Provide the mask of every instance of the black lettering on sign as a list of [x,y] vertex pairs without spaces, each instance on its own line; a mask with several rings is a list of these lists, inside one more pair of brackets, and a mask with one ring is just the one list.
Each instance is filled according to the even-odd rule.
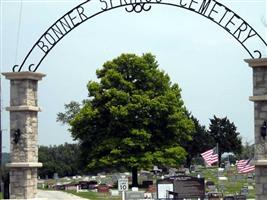
[[191,10],[195,11],[194,7],[193,9],[192,6],[193,2],[194,4],[198,4],[198,1],[191,0],[191,3],[190,3],[188,8]]
[[231,11],[227,8],[225,6],[224,9],[225,7],[225,12],[221,19],[220,18],[219,25],[221,23],[227,14],[227,13]]
[[203,15],[205,15],[206,12],[209,6],[211,1],[209,0],[206,2],[206,0],[203,0],[203,1],[200,7],[198,12]]
[[84,7],[80,6],[70,11],[72,12],[69,12],[61,18],[49,29],[47,31],[41,38],[37,43],[37,45],[45,54],[49,52],[52,47],[63,37],[70,31],[77,26],[87,19],[88,19],[84,12]]
[[44,36],[44,37],[46,40],[50,45],[54,45],[56,43],[56,39],[54,38],[53,37],[50,33],[46,33]]
[[49,49],[50,48],[46,45],[45,44],[43,41],[38,41],[37,45],[45,54],[48,53]]
[[218,12],[219,11],[215,10],[216,5],[217,5],[219,4],[215,3],[210,11],[208,15],[208,19],[209,18],[214,21],[214,19],[215,18],[211,17],[211,15],[213,12],[218,14]]
[[56,24],[51,28],[53,32],[57,37],[59,40],[63,35],[64,37],[64,35],[63,31],[59,28],[57,24]]
[[100,0],[100,2],[105,4],[105,6],[101,8],[104,12],[105,11],[111,8],[113,8],[113,4],[112,0]]
[[184,0],[180,0],[180,6],[184,7],[187,6],[187,3],[183,3]]
[[231,33],[231,29],[227,26],[230,24],[235,25],[235,22],[234,24],[233,20],[236,16],[237,19],[238,17],[234,14],[229,20],[226,24],[224,28],[229,32]]
[[[252,46],[254,41],[252,40],[259,41],[261,46],[267,48],[267,44],[264,40],[249,24],[230,9],[215,0],[139,0],[85,0],[80,4],[72,9],[54,23],[39,39],[33,46],[24,59],[18,70],[20,72],[25,63],[34,63],[30,66],[35,66],[34,72],[36,70],[49,52],[63,37],[76,27],[88,19],[92,18],[105,11],[111,10],[113,8],[126,7],[125,10],[129,12],[133,12],[138,13],[151,10],[152,6],[156,4],[161,4],[183,8],[201,15],[209,19],[226,30],[229,33],[242,45],[252,58],[261,58],[262,54],[262,50]],[[92,13],[90,8],[91,2],[99,4],[98,10],[94,13]],[[33,55],[40,56],[34,60]]]

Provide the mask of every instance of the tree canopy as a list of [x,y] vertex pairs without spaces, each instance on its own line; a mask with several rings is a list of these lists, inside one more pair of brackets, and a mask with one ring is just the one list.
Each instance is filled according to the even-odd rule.
[[193,121],[195,128],[195,129],[192,135],[192,140],[190,141],[185,141],[182,145],[188,153],[187,157],[186,162],[187,167],[190,167],[192,159],[195,158],[208,149],[214,147],[215,143],[213,137],[211,137],[207,130],[205,126],[200,124],[198,120],[190,113],[188,113],[189,118]]
[[39,151],[38,156],[38,160],[43,163],[43,167],[39,169],[38,170],[38,175],[43,178],[47,177],[52,178],[55,172],[56,173],[61,177],[66,176],[72,176],[76,175],[80,172],[79,167],[80,152],[79,148],[77,144],[69,144],[65,143],[64,145],[52,146],[46,147],[48,146],[40,146],[38,150]]
[[240,154],[242,149],[242,140],[239,133],[234,123],[229,121],[228,117],[220,118],[214,116],[214,118],[210,119],[209,132],[210,138],[211,136],[214,140],[216,144],[217,142],[219,147],[218,151],[219,159],[219,164],[221,159],[221,155],[226,152],[232,152],[236,154]]
[[159,66],[155,58],[152,54],[147,53],[140,56],[133,54],[124,54],[110,61],[105,62],[103,67],[96,72],[99,81],[89,81],[87,86],[88,90],[88,99],[84,101],[78,113],[70,119],[63,115],[68,115],[68,106],[65,113],[60,113],[58,120],[64,122],[64,118],[69,123],[71,133],[74,139],[78,140],[81,146],[82,156],[89,170],[98,169],[114,168],[119,169],[123,167],[129,169],[151,169],[152,165],[165,166],[177,166],[185,160],[186,152],[182,146],[182,142],[190,140],[194,125],[192,121],[188,118],[184,104],[181,97],[181,90],[177,84],[172,84],[168,75],[164,72],[159,70]]

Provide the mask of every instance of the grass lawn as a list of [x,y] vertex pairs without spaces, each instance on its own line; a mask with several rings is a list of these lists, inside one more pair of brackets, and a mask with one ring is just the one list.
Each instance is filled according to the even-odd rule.
[[[232,195],[239,194],[241,190],[241,188],[250,186],[249,188],[253,187],[253,189],[249,189],[248,198],[255,198],[255,182],[250,182],[250,184],[247,180],[247,175],[245,174],[238,174],[234,166],[227,172],[221,172],[220,176],[224,176],[228,178],[229,179],[224,181],[222,180],[218,181],[218,177],[217,179],[218,173],[217,168],[204,168],[204,167],[199,169],[198,173],[191,174],[192,176],[196,176],[199,174],[203,177],[204,177],[206,181],[212,181],[219,190],[221,192],[223,192],[224,196],[228,195]],[[107,199],[116,200],[121,200],[121,197],[112,197],[108,194],[99,193],[93,192],[82,192],[76,193],[76,191],[65,191],[70,193],[87,199],[96,200],[109,200]],[[206,188],[206,192],[209,192],[207,186]],[[140,179],[141,181],[141,176]],[[154,182],[155,184],[155,179]]]
[[[230,169],[231,173],[229,174],[226,173],[228,172],[224,172],[223,175],[224,176],[228,178],[228,180],[226,181],[219,181],[218,183],[217,172],[217,168],[209,168],[205,169],[205,168],[200,169],[200,174],[201,172],[202,177],[205,177],[205,180],[213,181],[217,187],[218,188],[220,188],[220,185],[224,185],[224,189],[223,191],[224,195],[228,195],[231,194],[231,195],[235,194],[239,194],[240,191],[242,187],[247,186],[253,186],[254,188],[253,190],[249,190],[249,193],[248,198],[255,198],[255,183],[248,183],[247,180],[247,175],[245,174],[238,174],[234,166]],[[239,176],[239,179],[235,179],[236,176]]]
[[64,192],[70,193],[77,196],[88,199],[93,200],[109,200],[107,199],[116,200],[121,200],[121,197],[114,197],[110,196],[110,194],[91,192],[92,191],[86,192],[78,192],[78,193],[75,191],[66,191]]

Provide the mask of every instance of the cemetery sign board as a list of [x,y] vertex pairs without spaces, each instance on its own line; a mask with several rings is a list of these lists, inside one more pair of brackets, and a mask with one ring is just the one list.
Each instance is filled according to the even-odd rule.
[[166,198],[170,197],[168,196],[169,192],[170,192],[178,196],[178,198],[204,198],[205,196],[205,185],[204,178],[199,178],[183,175],[181,176],[176,176],[172,177],[162,180],[158,181],[157,185],[158,197],[159,198]]
[[188,176],[177,176],[174,181],[174,192],[178,193],[178,197],[181,198],[195,198],[193,197],[204,198],[205,196],[205,187],[204,178],[199,178]]

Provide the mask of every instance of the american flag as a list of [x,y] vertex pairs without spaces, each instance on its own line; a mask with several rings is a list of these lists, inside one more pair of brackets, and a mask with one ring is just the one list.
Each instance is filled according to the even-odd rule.
[[248,159],[246,160],[239,160],[236,162],[238,173],[247,173],[251,172],[255,170],[255,166],[250,164],[251,160],[252,159]]
[[209,166],[210,166],[215,163],[218,162],[218,158],[217,149],[216,147],[214,148],[209,150],[202,153],[201,155],[208,165]]

